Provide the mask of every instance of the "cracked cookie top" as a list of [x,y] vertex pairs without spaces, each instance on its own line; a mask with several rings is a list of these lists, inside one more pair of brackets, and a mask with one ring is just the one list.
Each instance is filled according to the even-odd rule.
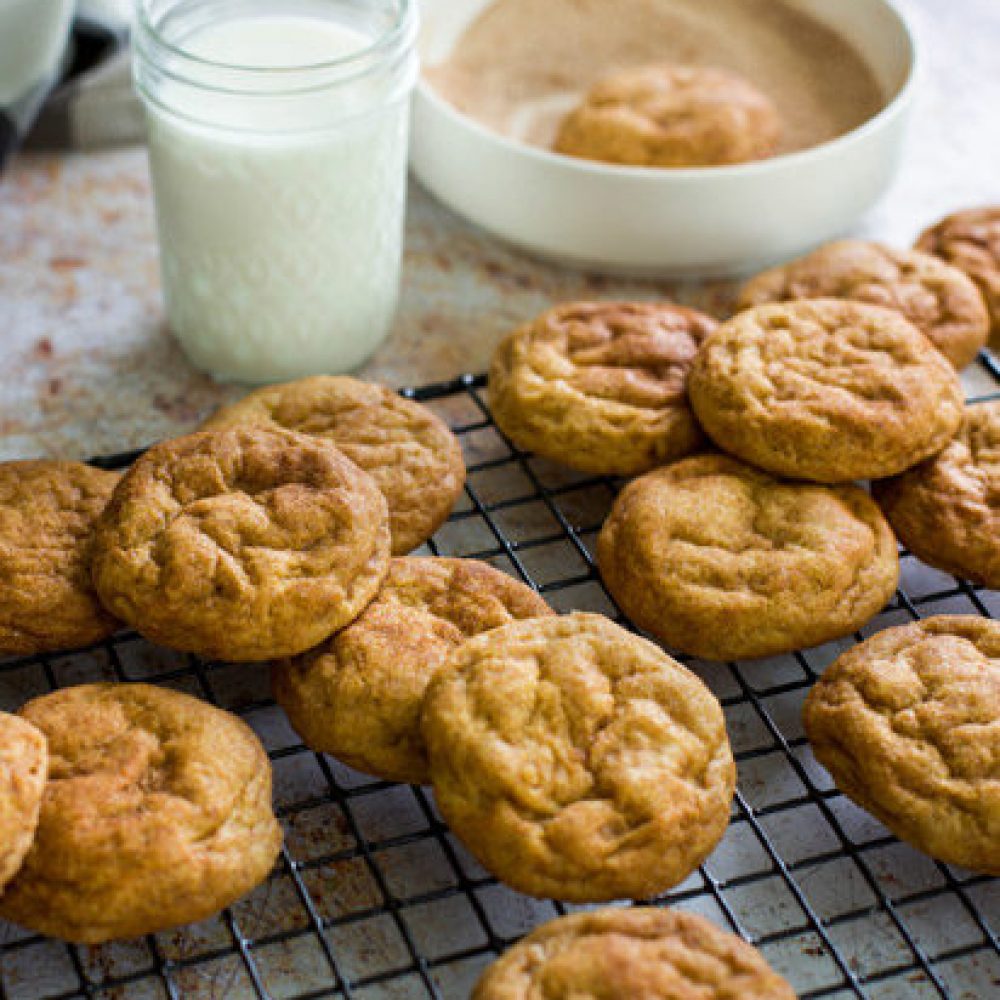
[[0,914],[39,932],[73,941],[92,943],[143,934],[206,918],[253,888],[269,874],[282,838],[272,810],[270,764],[258,739],[241,720],[204,702],[172,690],[140,684],[92,684],[63,689],[29,702],[20,714],[44,733],[49,745],[50,766],[36,837],[20,872],[0,899]]
[[455,833],[486,868],[517,890],[533,895],[585,902],[651,897],[682,880],[709,854],[727,827],[736,774],[720,705],[701,681],[651,643],[596,614],[575,614],[514,623],[478,636],[460,646],[430,684],[421,722],[438,807]]
[[956,371],[910,322],[894,310],[839,299],[816,299],[764,305],[739,313],[710,336],[696,359],[688,384],[693,408],[703,427],[721,448],[758,467],[788,477],[833,483],[895,475],[940,451],[960,428],[964,410],[962,389]]
[[37,460],[0,463],[0,654],[24,655],[61,650],[95,643],[113,634],[119,623],[100,605],[90,579],[91,544],[95,522],[108,503],[120,475],[75,462]]
[[693,451],[704,441],[687,401],[687,375],[701,344],[718,325],[710,316],[668,303],[644,302],[584,302],[562,305],[547,311],[506,338],[495,352],[490,374],[490,408],[499,426],[517,445],[582,471],[606,474],[636,474]]
[[388,502],[393,555],[404,556],[425,542],[447,518],[464,487],[465,468],[460,444],[447,426],[431,410],[380,385],[367,383],[345,376],[318,376],[258,390],[231,406],[223,408],[204,424],[202,430],[217,430],[243,426],[289,430],[322,438],[335,444],[347,457],[372,476]]
[[762,273],[746,284],[739,295],[740,310],[768,303],[821,298],[844,298],[896,310],[911,321],[959,370],[969,365],[985,345],[991,324],[983,298],[973,281],[962,271],[929,254],[916,251],[897,250],[877,243],[848,239],[826,245],[800,259]]
[[630,907],[572,914],[542,925],[511,948],[484,973],[472,994],[472,1000],[637,1000],[792,1000],[796,995],[787,982],[770,968],[758,950],[695,913],[659,908]]
[[937,859],[993,875],[1000,875],[1000,622],[972,616],[942,616],[886,630],[842,655],[825,673],[808,696],[804,709],[804,725],[818,761],[828,770],[839,788],[902,839]]
[[358,770],[389,780],[418,784],[429,783],[428,763],[419,723],[426,687],[448,657],[465,639],[516,620],[553,614],[544,600],[530,588],[497,569],[473,560],[433,558],[399,558],[392,560],[387,578],[375,599],[354,623],[300,658],[277,665],[272,675],[275,697],[309,747],[333,755]]
[[208,657],[235,661],[262,660],[306,651],[355,618],[375,594],[388,568],[390,538],[385,500],[372,479],[327,441],[303,434],[241,427],[226,431],[201,433],[155,446],[139,458],[120,483],[95,532],[93,577],[104,604],[153,641]]
[[48,754],[44,735],[34,726],[20,717],[0,712],[0,892],[18,871],[34,839],[48,768]]
[[782,132],[781,119],[772,101],[747,80],[729,71],[708,67],[668,65],[656,65],[620,70],[599,81],[575,110],[564,120],[556,139],[554,150],[565,155],[616,164],[651,167],[686,167],[734,164],[767,158],[775,154]]
[[814,646],[854,631],[882,609],[895,592],[899,571],[896,540],[877,506],[864,491],[853,485],[829,487],[777,479],[727,456],[712,454],[691,457],[633,481],[621,492],[598,539],[597,556],[603,580],[629,618],[673,648],[709,659],[729,660],[759,657]]

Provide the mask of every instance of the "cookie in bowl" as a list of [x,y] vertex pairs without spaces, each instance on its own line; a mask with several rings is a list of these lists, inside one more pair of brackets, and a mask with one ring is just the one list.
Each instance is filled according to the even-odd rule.
[[727,828],[735,782],[735,768],[720,704],[700,679],[651,643],[598,615],[578,613],[513,623],[472,638],[459,647],[431,683],[423,708],[422,727],[437,804],[451,829],[484,867],[516,890],[530,895],[585,903],[627,898],[647,899],[682,881],[708,856]]
[[461,448],[455,435],[434,413],[419,403],[403,397],[384,386],[342,376],[317,376],[258,390],[232,405],[221,409],[205,422],[201,430],[219,430],[242,427],[295,431],[329,441],[373,478],[388,502],[393,555],[402,556],[423,544],[447,518],[464,487],[465,469]]
[[695,451],[705,442],[687,399],[687,376],[699,348],[718,323],[710,316],[666,302],[581,302],[556,306],[510,334],[495,351],[489,376],[490,408],[498,427],[518,446],[586,473],[635,475]]
[[576,109],[563,121],[555,141],[554,151],[570,156],[620,165],[667,168],[716,166],[766,159],[776,153],[782,133],[781,119],[773,102],[748,80],[732,72],[712,67],[676,65],[647,65],[616,71],[597,82]]
[[832,484],[893,476],[940,452],[959,429],[964,413],[964,396],[956,370],[911,322],[894,310],[842,299],[815,299],[763,305],[739,313],[708,338],[694,362],[688,384],[692,407],[703,428],[720,448],[757,467],[787,477]]
[[806,700],[802,717],[813,751],[842,792],[886,825],[895,835],[936,859],[995,876],[1000,871],[1000,622],[973,616],[940,616],[883,631],[842,655],[821,677]]
[[688,458],[634,480],[620,493],[597,541],[597,559],[604,584],[633,623],[678,651],[712,660],[753,659],[811,647],[852,633],[881,611],[892,597],[900,576],[896,540],[877,506],[865,492],[852,484],[832,487],[779,479],[725,455],[707,454]]
[[100,604],[89,576],[94,525],[108,503],[120,475],[76,462],[37,460],[0,463],[0,656],[37,654],[85,646],[109,637],[120,623]]
[[741,310],[769,303],[822,298],[841,298],[895,309],[911,321],[958,370],[968,366],[986,344],[990,326],[990,317],[978,288],[964,272],[934,256],[917,251],[899,250],[877,243],[859,240],[842,240],[823,246],[804,257],[758,275],[741,288],[738,305]]
[[48,769],[48,751],[45,737],[38,728],[18,716],[0,712],[0,892],[16,874],[29,850],[35,836]]
[[916,243],[917,249],[936,255],[964,271],[976,282],[986,301],[991,317],[990,345],[992,350],[1000,352],[1000,205],[980,207],[954,213],[923,233]]
[[373,479],[327,441],[295,432],[239,427],[224,431],[200,433],[156,445],[139,458],[121,480],[95,531],[92,573],[102,603],[150,640],[209,659],[261,661],[305,652],[357,617],[375,595],[389,567],[390,535],[386,502]]
[[49,745],[50,765],[36,835],[20,871],[0,898],[0,916],[34,931],[70,941],[89,944],[134,937],[205,919],[249,892],[270,874],[283,838],[272,808],[270,763],[257,737],[241,720],[202,701],[173,690],[140,684],[92,684],[63,689],[28,702],[19,714],[43,733]]
[[570,914],[540,926],[512,947],[486,970],[474,988],[471,1000],[536,1000],[541,997],[616,1000],[745,1000],[796,1000],[791,986],[773,970],[754,947],[695,913],[662,908],[629,907]]
[[304,656],[276,664],[271,677],[275,698],[304,742],[312,749],[332,755],[358,770],[389,781],[426,785],[430,779],[425,747],[420,732],[420,715],[426,689],[451,652],[467,638],[517,620],[554,614],[544,600],[529,587],[485,563],[471,559],[395,558],[379,594],[356,621]]

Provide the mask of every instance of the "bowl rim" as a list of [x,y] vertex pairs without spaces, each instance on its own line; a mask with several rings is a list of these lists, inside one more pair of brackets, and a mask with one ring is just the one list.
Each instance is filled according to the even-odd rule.
[[908,64],[906,77],[896,94],[877,113],[846,133],[808,148],[748,163],[703,167],[661,168],[612,164],[568,156],[509,137],[488,127],[473,117],[461,111],[439,94],[421,72],[415,90],[416,99],[425,101],[454,125],[467,131],[511,154],[521,156],[550,168],[564,170],[578,175],[604,179],[611,178],[650,184],[737,179],[776,172],[781,169],[803,166],[862,141],[870,134],[879,130],[893,119],[912,101],[924,63],[923,47],[918,41],[910,16],[900,9],[895,0],[871,0],[892,14],[907,46]]

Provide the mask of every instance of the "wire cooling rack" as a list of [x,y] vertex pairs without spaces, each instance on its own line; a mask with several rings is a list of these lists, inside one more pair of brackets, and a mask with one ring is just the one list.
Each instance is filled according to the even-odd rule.
[[[9,710],[54,687],[105,679],[154,682],[188,691],[243,716],[261,737],[274,763],[276,805],[287,835],[280,861],[267,883],[221,916],[192,927],[96,948],[73,947],[0,924],[0,993],[11,1000],[33,998],[355,998],[359,1000],[464,1000],[482,969],[521,934],[569,907],[519,896],[483,872],[442,823],[429,790],[374,782],[303,746],[269,696],[267,667],[204,662],[148,644],[133,633],[70,655],[0,662],[0,704]],[[892,625],[936,613],[1000,614],[1000,596],[932,571],[904,553],[901,588],[895,601],[857,636],[816,649],[743,665],[688,662],[722,700],[739,770],[739,784],[728,834],[703,867],[659,902],[701,912],[756,944],[803,998],[890,1000],[986,1000],[1000,995],[1000,882],[935,862],[893,839],[883,827],[838,793],[811,755],[800,724],[801,702],[823,668],[856,640]],[[512,449],[490,420],[483,377],[469,377],[404,393],[425,403],[451,424],[463,443],[469,474],[465,498],[426,550],[433,554],[481,558],[532,584],[560,611],[591,610],[622,620],[594,571],[593,543],[620,484],[612,479],[577,475]],[[972,385],[980,400],[1000,397],[1000,368],[985,354]],[[98,460],[104,467],[123,467],[134,455]]]

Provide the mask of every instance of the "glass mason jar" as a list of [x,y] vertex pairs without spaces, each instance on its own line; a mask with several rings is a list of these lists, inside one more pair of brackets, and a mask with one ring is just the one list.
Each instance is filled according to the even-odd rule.
[[417,75],[415,0],[138,0],[134,65],[137,89],[147,109],[149,147],[167,314],[172,330],[195,365],[221,379],[263,383],[313,374],[350,371],[364,362],[388,335],[398,298],[405,204],[409,100]]

